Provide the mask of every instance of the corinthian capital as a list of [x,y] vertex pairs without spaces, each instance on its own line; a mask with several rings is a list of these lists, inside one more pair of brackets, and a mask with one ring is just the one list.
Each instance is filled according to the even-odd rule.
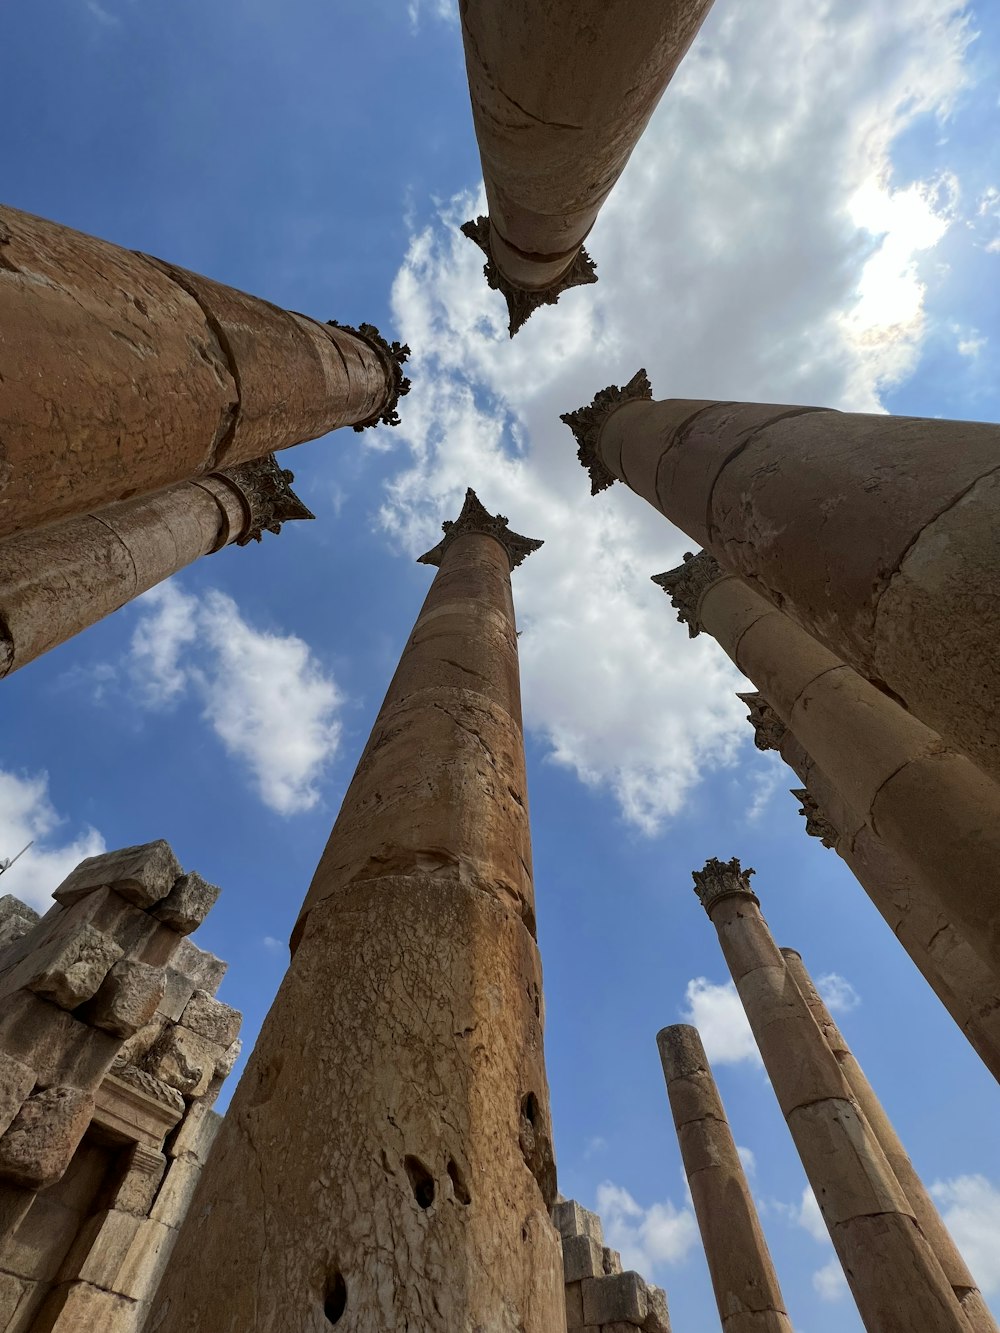
[[652,577],[652,581],[666,592],[678,614],[677,620],[688,625],[689,637],[694,638],[702,631],[703,627],[698,617],[698,609],[701,598],[706,589],[723,576],[724,571],[712,555],[704,550],[696,554],[684,553],[682,565],[672,570]]
[[780,717],[776,714],[764,696],[758,692],[737,693],[737,697],[745,703],[749,709],[748,720],[754,728],[756,747],[762,751],[779,750],[787,729]]
[[695,886],[695,892],[709,916],[713,908],[722,899],[735,896],[746,897],[760,905],[750,886],[749,879],[755,872],[752,868],[743,869],[737,857],[725,863],[716,858],[709,858],[702,870],[692,872]]
[[468,488],[462,510],[457,520],[443,522],[442,527],[444,535],[435,547],[418,558],[418,562],[439,566],[448,547],[460,536],[471,533],[487,535],[497,540],[506,550],[512,571],[543,544],[541,540],[527,538],[512,531],[505,516],[489,514],[479,500],[472,488]]
[[272,454],[264,458],[237,465],[214,474],[226,482],[238,495],[245,514],[245,521],[241,535],[236,538],[236,544],[242,546],[253,540],[260,542],[264,530],[277,534],[285,521],[312,519],[316,516],[307,508],[290,488],[295,475],[289,470],[280,468]]
[[561,415],[560,419],[572,429],[578,445],[578,457],[583,467],[588,471],[591,481],[591,493],[595,495],[612,485],[618,478],[607,467],[599,455],[598,442],[601,429],[611,412],[624,402],[652,398],[651,384],[644,369],[640,369],[625,386],[611,385],[599,391],[589,405]]
[[799,814],[805,817],[806,834],[819,838],[825,848],[835,848],[840,835],[833,823],[824,815],[813,796],[805,787],[801,789],[790,789],[790,793],[800,804]]
[[399,399],[410,391],[411,381],[403,375],[403,366],[412,352],[410,347],[397,341],[389,342],[383,337],[376,326],[364,322],[356,327],[330,320],[328,326],[344,330],[367,343],[377,352],[384,364],[389,391],[388,398],[378,412],[368,419],[352,426],[356,432],[379,424],[398,425],[400,420],[397,410]]

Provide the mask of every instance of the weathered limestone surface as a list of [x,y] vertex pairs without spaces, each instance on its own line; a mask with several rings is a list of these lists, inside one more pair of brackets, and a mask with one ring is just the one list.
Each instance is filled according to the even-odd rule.
[[996,1333],[997,1327],[969,1270],[875,1092],[818,992],[799,954],[792,949],[781,949],[788,972],[806,1003],[829,1048],[837,1060],[860,1110],[879,1143],[912,1209],[918,1225],[932,1248],[972,1328],[978,1333]]
[[0,675],[12,672],[96,622],[199,558],[231,544],[260,540],[263,529],[278,532],[283,521],[313,517],[289,488],[293,473],[281,470],[271,456],[190,481],[181,482],[155,494],[110,505],[98,511],[18,534],[0,543]]
[[995,537],[1000,510],[1000,425],[847,413],[804,407],[677,400],[651,401],[649,382],[641,371],[624,390],[603,390],[592,406],[567,415],[597,490],[620,479],[864,677],[887,689],[928,726],[995,777],[1000,777],[1000,653],[1000,558]]
[[939,1261],[915,1219],[913,1211],[875,1135],[857,1105],[852,1091],[788,970],[759,911],[759,904],[737,859],[724,864],[712,858],[695,876],[696,891],[718,932],[720,943],[773,1087],[868,1333],[912,1333],[916,1329],[968,1331],[968,1322]]
[[543,0],[478,0],[460,7],[473,118],[481,157],[489,214],[462,229],[486,251],[488,284],[503,291],[509,305],[511,337],[539,304],[552,304],[567,287],[595,281],[594,266],[580,249],[667,85],[710,8],[711,0],[671,0],[659,5],[610,6],[598,0]]
[[485,513],[470,492],[462,515],[428,559],[440,565],[347,794],[296,927],[292,962],[236,1094],[197,1190],[149,1327],[159,1333],[237,1333],[327,1330],[482,1329],[550,1333],[565,1323],[559,1239],[548,1216],[556,1190],[542,1040],[541,972],[534,932],[529,831],[510,568],[534,546]]
[[676,1025],[662,1029],[656,1036],[671,1108],[724,1333],[792,1333],[792,1327],[732,1133],[698,1031],[688,1025]]
[[997,868],[1000,863],[1000,788],[971,760],[946,748],[940,737],[840,660],[742,580],[725,572],[706,552],[655,580],[671,590],[676,606],[690,577],[698,593],[694,606],[681,613],[711,635],[764,696],[831,783],[855,821],[843,829],[851,838],[864,824],[907,866],[927,905],[943,912],[996,977],[1000,972],[1000,900]]
[[393,419],[405,349],[384,343],[370,325],[354,330],[319,323],[184,270],[10,208],[0,208],[0,320],[5,332],[0,358],[4,388],[0,425],[5,450],[0,476],[0,537],[149,493],[182,480],[245,462],[347,425],[360,426]]
[[666,1293],[662,1289],[649,1284],[635,1271],[623,1272],[620,1254],[604,1245],[600,1218],[574,1201],[560,1199],[554,1208],[553,1219],[561,1234],[565,1285],[567,1328],[570,1333],[631,1333],[638,1329],[646,1333],[671,1333]]

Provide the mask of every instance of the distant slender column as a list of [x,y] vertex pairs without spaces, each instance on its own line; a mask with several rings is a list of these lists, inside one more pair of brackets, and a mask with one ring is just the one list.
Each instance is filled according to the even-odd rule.
[[724,1333],[792,1333],[792,1326],[721,1099],[698,1032],[693,1026],[676,1025],[662,1029],[656,1036],[670,1103]]
[[272,456],[108,507],[95,513],[15,535],[0,544],[0,676],[11,673],[95,623],[199,558],[233,543],[240,545],[260,539],[264,530],[277,532],[284,521],[314,517],[289,488],[293,473],[280,469]]
[[384,341],[373,326],[325,325],[199,275],[10,208],[0,207],[0,441],[0,537],[152,492],[173,483],[255,459],[344,426],[360,427],[398,420],[394,406],[408,386],[401,373],[408,349]]
[[566,288],[596,281],[593,264],[581,247],[665,89],[710,8],[711,0],[666,0],[655,5],[609,5],[602,0],[473,0],[460,6],[473,118],[481,157],[489,214],[461,228],[486,252],[488,283],[507,299],[511,337],[540,304],[553,304]]
[[770,703],[854,813],[910,868],[929,908],[940,907],[996,976],[1000,978],[1000,895],[997,891],[1000,860],[1000,788],[971,760],[946,748],[941,738],[851,669],[739,578],[725,573],[711,555],[703,552],[669,573],[655,576],[693,629],[708,632]]
[[909,711],[1000,779],[1000,542],[1000,425],[848,413],[805,407],[678,400],[651,401],[650,383],[641,370],[623,390],[614,385],[598,394],[591,406],[562,416],[574,431],[595,492],[620,479],[857,671],[901,700]]
[[843,859],[912,960],[994,1077],[1000,1081],[1000,997],[995,974],[952,923],[938,898],[926,892],[911,870],[877,835],[844,805],[843,799],[759,692],[740,695],[749,707],[758,749],[776,749],[805,785],[791,792],[800,802],[807,833],[820,839]]
[[550,1333],[566,1328],[560,1239],[550,1219],[556,1184],[542,1046],[541,972],[536,941],[515,624],[509,574],[538,543],[515,535],[469,493],[460,518],[424,561],[439,566],[338,816],[295,929],[291,964],[215,1142],[151,1319],[149,1333],[257,1333],[337,1327],[338,1333],[506,1329]]
[[938,1259],[972,1328],[977,1333],[997,1333],[997,1325],[984,1302],[975,1280],[953,1240],[876,1094],[818,992],[798,952],[784,947],[781,951],[788,971],[837,1061],[856,1101],[873,1132],[912,1208],[916,1221]]
[[943,1269],[922,1231],[883,1151],[854,1100],[846,1080],[789,973],[761,915],[758,901],[737,858],[725,864],[713,858],[694,876],[696,892],[718,932],[721,945],[769,1077],[868,1333],[967,1332],[969,1327]]

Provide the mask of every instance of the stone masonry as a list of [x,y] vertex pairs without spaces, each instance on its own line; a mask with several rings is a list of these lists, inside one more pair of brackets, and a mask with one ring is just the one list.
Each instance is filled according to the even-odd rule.
[[666,1294],[661,1288],[649,1284],[635,1271],[623,1271],[620,1254],[604,1245],[602,1224],[599,1216],[574,1201],[560,1199],[555,1205],[554,1220],[561,1236],[565,1283],[567,1328],[572,1333],[671,1333]]

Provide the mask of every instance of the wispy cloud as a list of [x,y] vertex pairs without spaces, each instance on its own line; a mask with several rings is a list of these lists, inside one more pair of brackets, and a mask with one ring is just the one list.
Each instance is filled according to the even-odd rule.
[[10,893],[43,913],[51,906],[51,894],[80,861],[106,850],[104,839],[98,831],[89,826],[69,838],[59,836],[69,822],[57,812],[50,799],[48,774],[44,772],[28,775],[0,769],[0,858],[11,859],[33,840],[35,844],[0,877],[0,894]]
[[761,1057],[734,984],[730,981],[722,984],[713,983],[703,976],[688,981],[685,994],[686,1004],[681,1013],[683,1020],[698,1028],[708,1059],[714,1064],[733,1064],[745,1062],[762,1066]]
[[931,1187],[931,1192],[941,1208],[944,1221],[984,1293],[990,1295],[1000,1292],[1000,1247],[997,1242],[1000,1232],[1000,1188],[982,1174],[969,1174],[935,1182]]
[[697,1224],[692,1210],[687,1207],[679,1208],[670,1201],[654,1203],[648,1207],[641,1206],[626,1189],[609,1181],[599,1184],[597,1192],[597,1210],[601,1215],[606,1243],[621,1253],[624,1268],[634,1270],[648,1278],[655,1276],[666,1266],[683,1262],[698,1241]]
[[861,998],[854,986],[845,978],[836,972],[830,972],[816,978],[816,987],[825,1004],[832,1013],[846,1014],[858,1008],[861,1003]]

